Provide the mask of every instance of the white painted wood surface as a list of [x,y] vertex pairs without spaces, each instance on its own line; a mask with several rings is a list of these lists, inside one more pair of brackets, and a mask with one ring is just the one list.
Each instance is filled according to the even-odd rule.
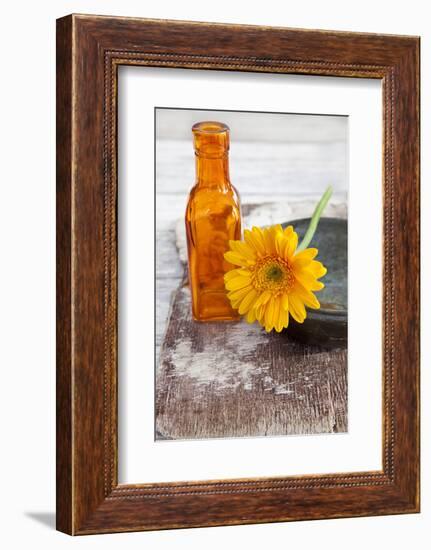
[[291,339],[288,332],[268,334],[256,324],[250,325],[244,321],[229,323],[196,323],[191,317],[191,299],[189,287],[184,285],[174,293],[167,331],[162,345],[160,366],[156,375],[156,439],[187,439],[274,436],[347,432],[347,349],[339,349],[327,351],[316,346],[303,345]]

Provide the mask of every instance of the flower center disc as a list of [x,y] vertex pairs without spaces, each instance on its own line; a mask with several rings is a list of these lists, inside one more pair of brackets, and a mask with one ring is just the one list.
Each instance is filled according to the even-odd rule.
[[269,290],[270,291],[277,295],[287,292],[292,288],[295,280],[291,267],[286,261],[276,256],[268,256],[260,259],[256,264],[252,277],[252,282],[256,290],[261,291]]
[[268,279],[277,282],[281,281],[283,277],[283,272],[281,268],[277,265],[271,265],[271,267],[267,270],[266,275]]

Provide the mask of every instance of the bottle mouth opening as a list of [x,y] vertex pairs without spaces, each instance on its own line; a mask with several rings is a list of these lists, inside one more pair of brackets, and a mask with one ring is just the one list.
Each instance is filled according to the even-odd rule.
[[197,123],[193,125],[192,130],[194,133],[209,134],[216,134],[229,132],[229,128],[226,124],[215,121],[203,121]]

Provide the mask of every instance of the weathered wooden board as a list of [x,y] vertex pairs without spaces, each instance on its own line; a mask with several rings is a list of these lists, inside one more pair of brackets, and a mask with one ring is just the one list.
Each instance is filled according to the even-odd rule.
[[243,321],[236,323],[196,323],[191,319],[190,290],[185,284],[173,296],[167,332],[161,350],[160,363],[156,379],[156,439],[188,439],[330,433],[347,431],[347,350],[334,350],[329,352],[317,347],[305,346],[290,340],[287,334],[268,334],[257,325],[249,325]]
[[[347,186],[347,141],[324,142],[320,141],[301,141],[311,137],[298,135],[297,142],[251,141],[236,141],[232,135],[229,156],[230,160],[229,164],[231,180],[243,198],[253,195],[264,197],[309,195],[308,196],[320,195],[325,187],[331,184],[336,195],[345,195]],[[174,195],[187,195],[195,179],[195,167],[191,135],[189,140],[175,140],[157,139],[156,172],[158,192]]]

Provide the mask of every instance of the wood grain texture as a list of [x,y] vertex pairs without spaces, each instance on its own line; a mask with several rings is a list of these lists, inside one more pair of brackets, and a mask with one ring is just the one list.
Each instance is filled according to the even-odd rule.
[[[419,510],[419,73],[419,38],[245,26],[86,16],[70,16],[58,21],[58,206],[58,385],[58,529],[72,534],[292,520],[414,512]],[[335,475],[268,478],[118,486],[117,471],[117,327],[116,199],[117,195],[116,144],[116,110],[117,68],[119,64],[207,69],[290,73],[379,78],[383,80],[384,128],[384,290],[383,317],[384,435],[382,443],[383,470],[379,472],[353,472]]]
[[191,300],[189,287],[185,285],[174,294],[168,327],[161,353],[161,363],[156,376],[156,429],[160,435],[155,439],[187,439],[270,436],[347,432],[347,350],[326,351],[316,346],[307,346],[293,342],[286,333],[265,335],[257,325],[249,325],[244,321],[237,323],[195,323],[191,316]]
[[56,259],[57,263],[56,308],[57,375],[56,380],[56,435],[58,443],[56,450],[57,473],[56,480],[56,493],[57,511],[56,518],[57,530],[72,532],[73,497],[72,492],[73,447],[72,440],[72,355],[71,351],[72,329],[72,304],[71,271],[72,254],[71,247],[72,220],[71,185],[72,141],[71,110],[72,106],[72,50],[71,27],[67,20],[60,20],[58,24],[57,39],[57,85],[56,89],[57,109],[57,120],[56,145],[58,153],[56,167]]

